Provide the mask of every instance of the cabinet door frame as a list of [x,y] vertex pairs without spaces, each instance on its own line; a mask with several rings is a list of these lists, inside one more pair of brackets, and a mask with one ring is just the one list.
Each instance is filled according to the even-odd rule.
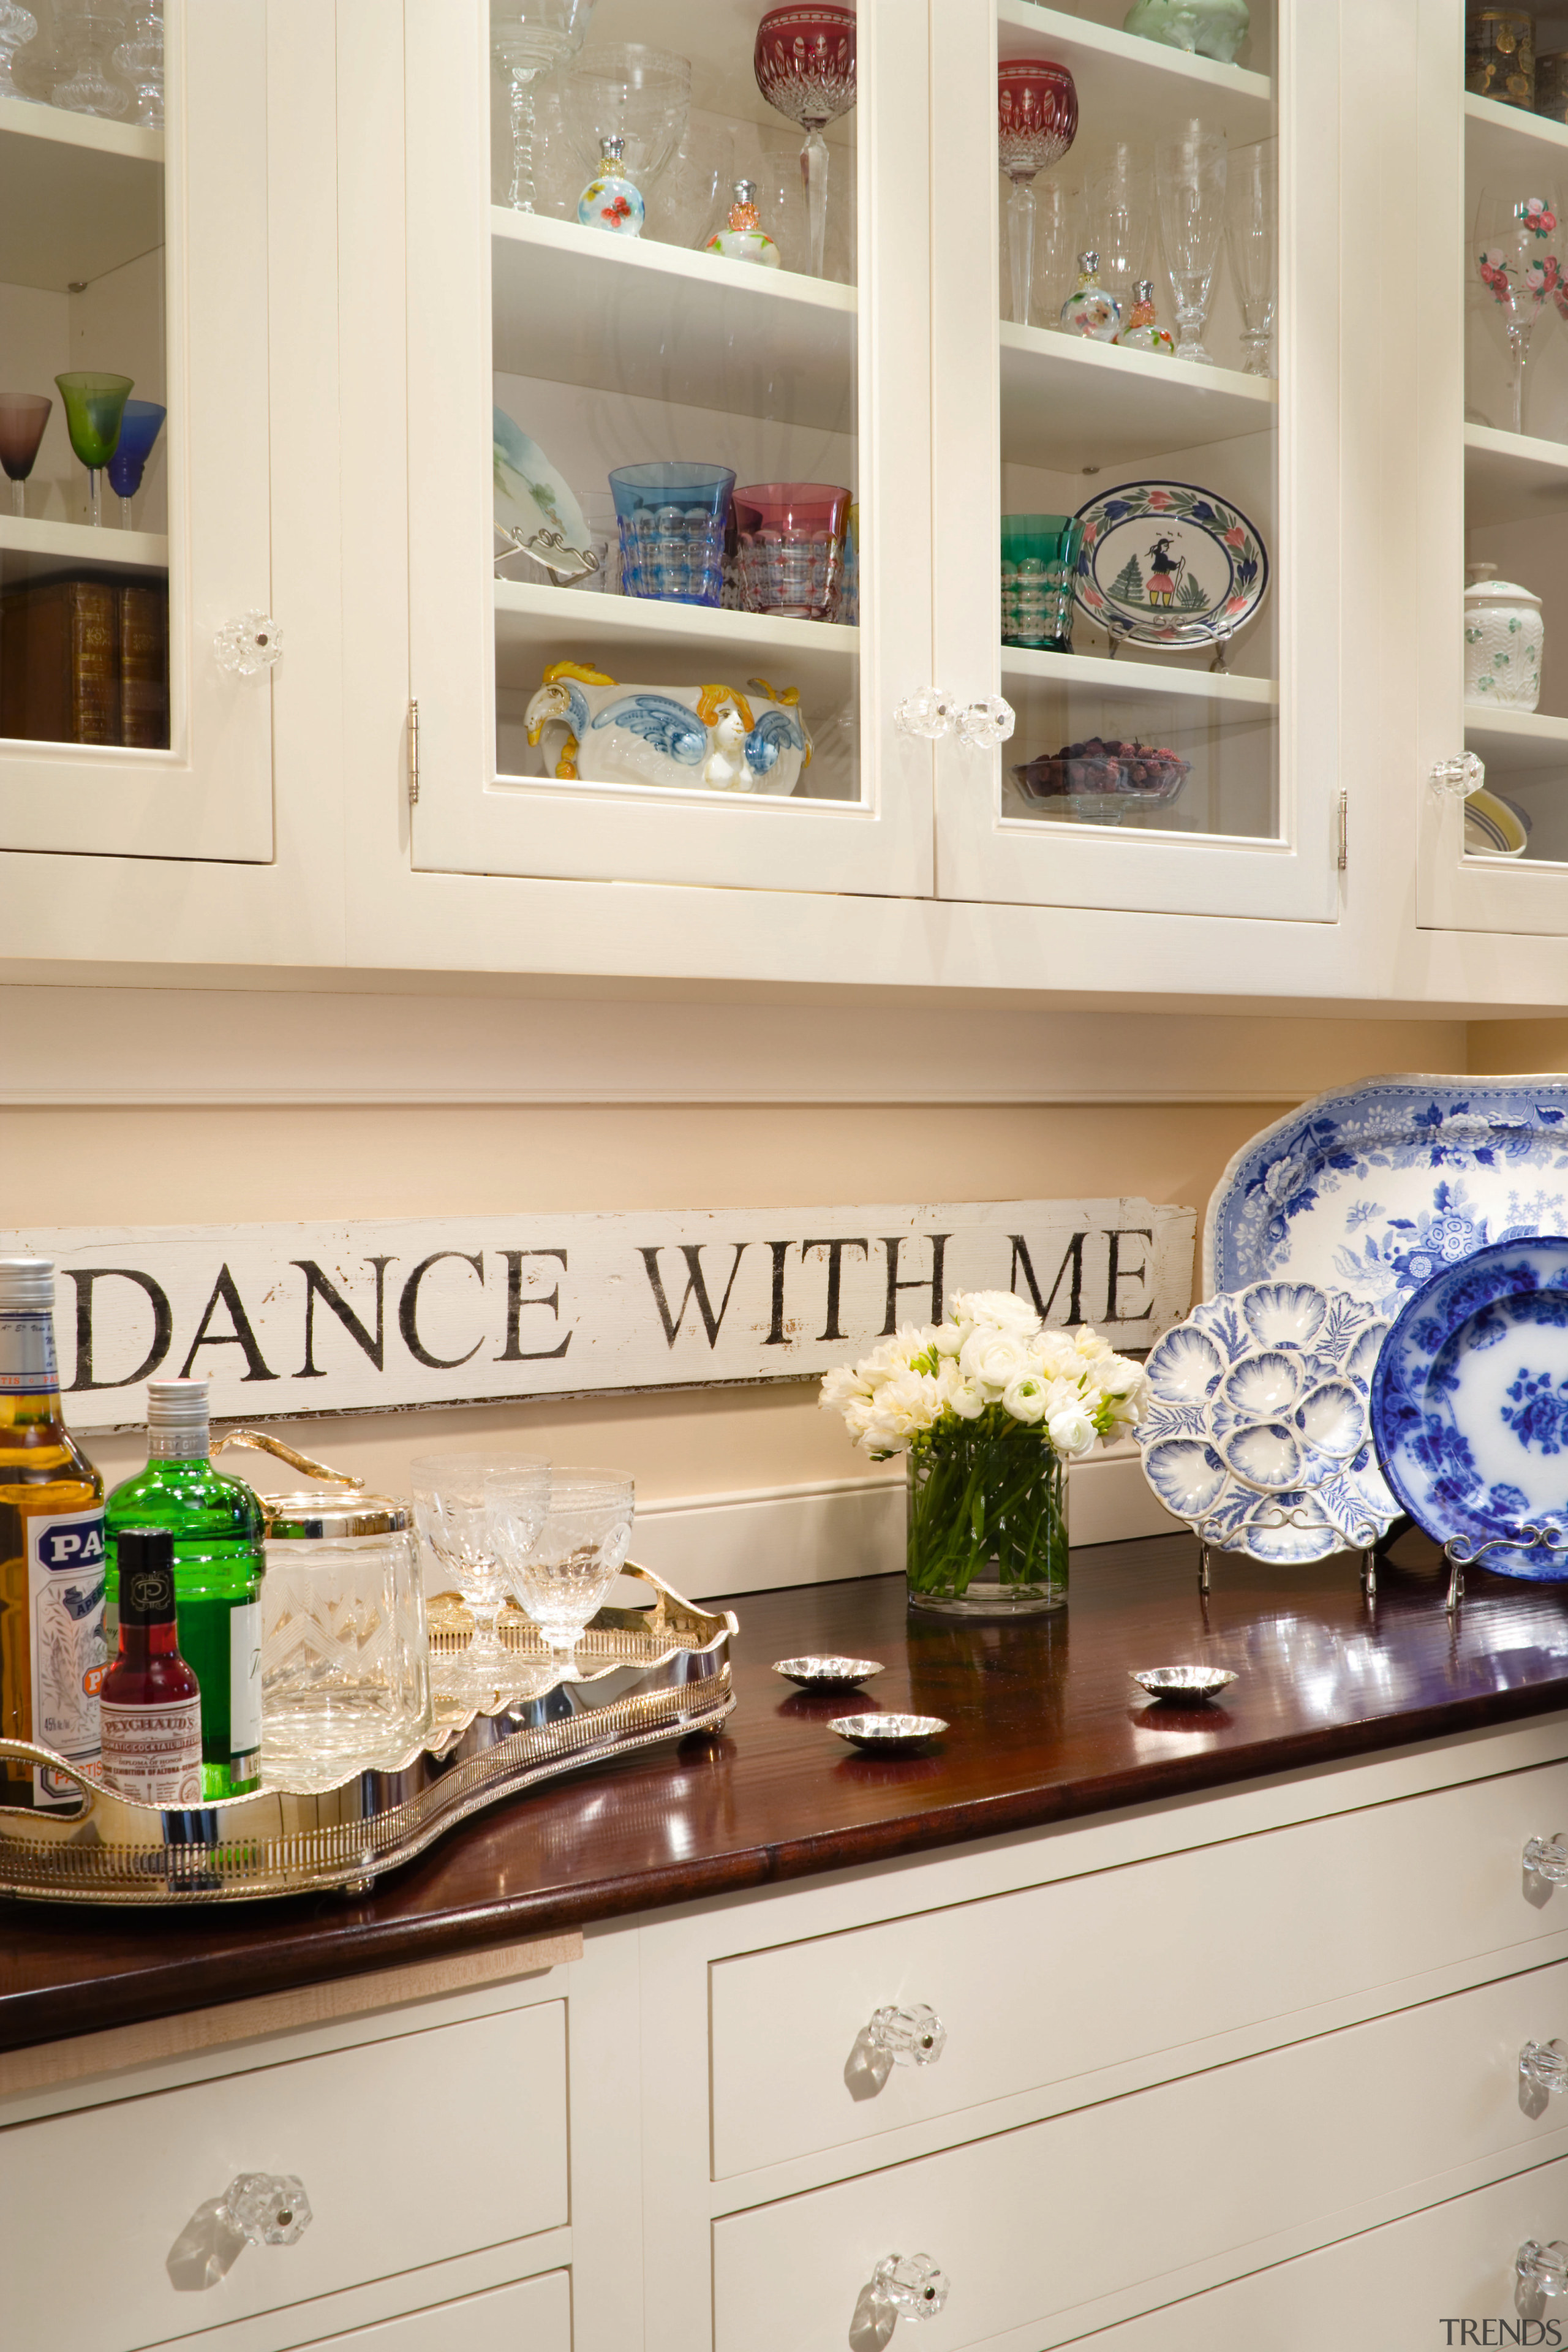
[[[897,896],[929,895],[932,881],[930,747],[897,734],[895,706],[928,680],[931,646],[929,236],[924,184],[928,106],[925,0],[861,0],[858,47],[859,491],[861,506],[860,803],[704,795],[658,800],[637,791],[497,778],[491,543],[491,258],[486,12],[470,0],[407,0],[411,680],[418,705],[420,773],[411,838],[416,870]],[[592,606],[585,604],[581,635],[592,659]]]
[[[1277,108],[1279,145],[1280,292],[1278,533],[1285,562],[1270,550],[1279,647],[1279,838],[1130,834],[1109,827],[1005,820],[1000,810],[1001,763],[1042,747],[1015,743],[983,756],[951,740],[940,745],[937,768],[937,890],[942,898],[1326,922],[1339,919],[1340,631],[1333,588],[1342,562],[1339,483],[1342,309],[1338,208],[1322,193],[1337,185],[1340,116],[1338,17],[1308,0],[1279,0]],[[933,87],[943,94],[933,162],[936,524],[936,640],[940,677],[962,703],[1002,691],[999,562],[1001,463],[995,118],[997,14],[994,0],[943,0],[934,17]]]

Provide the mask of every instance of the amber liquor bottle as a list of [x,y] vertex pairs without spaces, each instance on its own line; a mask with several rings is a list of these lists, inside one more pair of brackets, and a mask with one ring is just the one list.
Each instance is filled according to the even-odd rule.
[[[98,1776],[100,1751],[99,1691],[103,1671],[105,1578],[102,1480],[64,1427],[53,1333],[53,1264],[38,1257],[0,1257],[0,1735],[51,1748],[89,1777]],[[78,1804],[80,1793],[68,1776],[12,1759],[0,1765],[0,1800],[8,1805],[46,1809]]]
[[118,1533],[118,1654],[106,1670],[100,1694],[103,1782],[117,1794],[160,1807],[199,1807],[203,1794],[201,1694],[195,1675],[180,1653],[178,1643],[173,1538],[165,1528],[124,1527]]

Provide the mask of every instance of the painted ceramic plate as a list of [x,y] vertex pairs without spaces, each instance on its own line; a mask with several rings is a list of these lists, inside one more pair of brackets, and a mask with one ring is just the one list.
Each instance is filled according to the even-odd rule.
[[542,449],[499,406],[493,410],[494,518],[498,531],[516,542],[503,552],[525,552],[561,580],[574,580],[598,568],[586,523],[575,495]]
[[[1568,1526],[1568,1237],[1559,1235],[1494,1244],[1440,1274],[1406,1305],[1389,1333],[1373,1380],[1372,1412],[1379,1454],[1401,1506],[1439,1544],[1459,1536],[1477,1546],[1549,1521]],[[1482,1566],[1517,1577],[1555,1581],[1568,1580],[1568,1559],[1533,1550],[1488,1552]]]
[[1436,1274],[1493,1242],[1568,1231],[1568,1081],[1559,1075],[1478,1079],[1443,1076],[1380,1076],[1320,1096],[1255,1136],[1231,1160],[1209,1202],[1204,1237],[1203,1285],[1208,1297],[1265,1278],[1297,1279],[1341,1288],[1392,1322],[1407,1300]]
[[1159,1500],[1212,1546],[1272,1562],[1308,1562],[1375,1541],[1399,1512],[1373,1455],[1368,1417],[1370,1378],[1388,1327],[1372,1309],[1338,1292],[1300,1282],[1266,1282],[1204,1304],[1158,1341],[1147,1360],[1150,1397],[1136,1433],[1146,1477]]
[[1087,617],[1121,641],[1154,650],[1181,651],[1211,646],[1231,636],[1255,616],[1268,590],[1269,564],[1257,527],[1231,503],[1197,487],[1173,482],[1133,482],[1102,493],[1079,510],[1086,534],[1075,581],[1075,600]]

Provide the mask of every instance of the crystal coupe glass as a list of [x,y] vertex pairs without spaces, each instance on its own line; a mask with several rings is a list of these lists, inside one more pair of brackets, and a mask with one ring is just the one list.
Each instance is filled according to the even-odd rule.
[[825,126],[850,110],[856,103],[856,12],[853,6],[830,5],[830,0],[806,0],[806,4],[772,8],[759,20],[752,63],[758,88],[767,102],[806,131],[799,163],[809,212],[810,275],[823,277],[826,248],[829,152],[822,136]]
[[1510,368],[1511,430],[1522,434],[1526,373],[1534,331],[1549,300],[1562,312],[1568,297],[1563,273],[1563,233],[1560,190],[1554,183],[1521,178],[1483,189],[1478,205],[1474,241],[1479,274],[1507,341]]
[[166,417],[166,407],[157,403],[126,400],[119,438],[107,467],[110,488],[119,499],[122,529],[132,529],[132,499],[140,489],[146,464]]
[[1044,58],[1004,59],[998,66],[998,151],[1001,168],[1013,184],[1007,206],[1012,286],[1012,313],[1015,323],[1028,325],[1034,271],[1036,210],[1033,183],[1038,172],[1058,162],[1069,150],[1077,132],[1079,113],[1075,83],[1068,68]]
[[497,1617],[504,1596],[505,1570],[498,1551],[489,1499],[489,1482],[510,1469],[524,1481],[531,1471],[547,1484],[548,1464],[532,1457],[504,1458],[478,1452],[458,1450],[417,1457],[410,1465],[416,1527],[441,1567],[451,1574],[474,1620],[475,1633],[456,1676],[462,1696],[481,1702],[503,1688],[509,1664],[497,1633]]
[[89,520],[94,526],[101,525],[100,472],[117,448],[126,401],[133,389],[133,378],[97,372],[74,372],[55,376],[64,404],[71,448],[89,472]]
[[539,1534],[516,1574],[516,1591],[522,1606],[543,1634],[558,1668],[569,1674],[580,1633],[600,1605],[627,1557],[634,1513],[634,1484],[630,1478],[607,1471],[559,1472],[552,1475],[548,1507]]
[[508,89],[511,142],[511,174],[507,201],[513,209],[531,214],[536,209],[533,171],[534,85],[539,75],[561,67],[580,51],[586,36],[595,0],[494,0],[491,15],[490,50],[494,70]]
[[0,394],[0,463],[12,484],[12,510],[16,516],[26,516],[25,484],[31,474],[53,403],[45,395],[26,394]]
[[1191,363],[1214,364],[1202,341],[1225,223],[1227,184],[1227,149],[1225,132],[1207,131],[1194,119],[1175,138],[1158,143],[1155,154],[1155,184],[1160,229],[1180,331],[1175,357]]

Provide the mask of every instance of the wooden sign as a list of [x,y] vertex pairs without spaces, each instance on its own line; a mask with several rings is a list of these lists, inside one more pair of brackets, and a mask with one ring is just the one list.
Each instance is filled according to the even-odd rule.
[[858,1358],[899,1325],[937,1320],[953,1291],[999,1287],[1029,1298],[1052,1325],[1094,1324],[1119,1347],[1145,1347],[1189,1307],[1195,1211],[1127,1199],[760,1211],[509,1215],[226,1228],[30,1229],[0,1236],[0,1250],[44,1255],[57,1262],[56,1326],[68,1421],[85,1431],[135,1426],[145,1418],[142,1384],[152,1376],[211,1375],[215,1418],[268,1417],[809,1377]]

